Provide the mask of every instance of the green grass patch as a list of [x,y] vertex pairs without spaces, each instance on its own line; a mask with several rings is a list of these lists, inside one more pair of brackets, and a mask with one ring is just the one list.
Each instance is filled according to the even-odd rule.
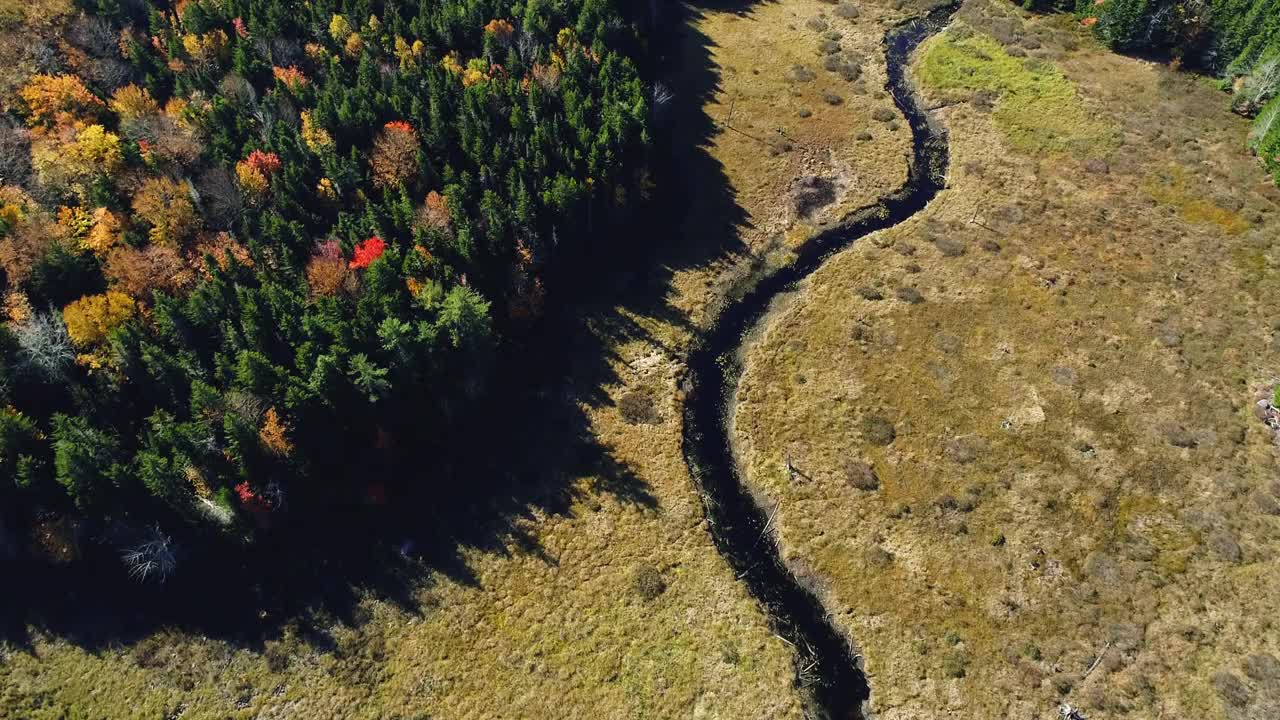
[[1015,148],[1032,153],[1067,153],[1082,157],[1100,157],[1116,146],[1119,137],[1116,129],[1087,109],[1071,81],[1053,64],[1041,59],[1011,57],[999,43],[990,37],[960,26],[934,38],[926,44],[919,62],[919,77],[925,85],[942,90],[995,93],[996,98],[993,115],[995,123]]

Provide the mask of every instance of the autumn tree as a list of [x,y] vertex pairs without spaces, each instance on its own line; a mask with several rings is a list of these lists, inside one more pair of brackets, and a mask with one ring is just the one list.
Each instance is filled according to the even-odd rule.
[[226,271],[234,266],[254,268],[254,261],[247,248],[239,242],[228,232],[219,232],[198,242],[187,253],[187,263],[198,275],[207,279],[210,273],[206,260],[210,260],[216,268]]
[[116,283],[118,289],[139,300],[148,300],[153,289],[176,295],[192,285],[198,276],[173,245],[150,244],[142,250],[123,245],[112,248],[107,255],[104,270],[105,275]]
[[159,115],[161,111],[159,104],[155,101],[146,89],[130,84],[119,88],[114,92],[109,103],[110,109],[115,112],[120,122],[125,123],[149,116]]
[[92,225],[88,231],[80,241],[81,247],[99,256],[105,256],[120,241],[123,228],[122,220],[118,214],[104,207],[94,209]]
[[186,182],[167,177],[153,177],[145,180],[133,198],[132,207],[137,216],[150,225],[148,236],[152,242],[162,244],[182,244],[199,226],[199,219]]
[[132,298],[122,292],[110,290],[103,294],[84,297],[62,309],[68,335],[73,344],[85,349],[102,343],[112,331],[132,317],[137,309]]
[[[175,543],[244,543],[244,509],[260,520],[283,510],[285,492],[301,497],[293,510],[308,513],[364,485],[349,481],[363,445],[414,447],[441,457],[455,451],[459,413],[487,406],[473,401],[491,379],[496,348],[522,344],[495,342],[492,307],[518,320],[543,312],[551,263],[624,233],[600,232],[630,221],[607,188],[628,191],[645,160],[649,95],[627,48],[640,46],[612,0],[535,2],[508,21],[491,0],[408,0],[394,7],[304,3],[136,0],[84,3],[57,43],[27,53],[44,72],[10,94],[11,121],[0,121],[0,176],[15,187],[0,188],[0,260],[5,328],[0,328],[0,478],[21,477],[40,493],[0,494],[0,503],[20,516],[59,506],[91,536],[109,523],[132,568],[170,567]],[[524,333],[519,321],[502,323],[501,332]]]
[[316,296],[334,296],[345,287],[349,270],[348,263],[343,257],[337,241],[331,240],[318,244],[306,268],[306,276],[312,294]]
[[421,226],[443,232],[447,232],[450,228],[450,212],[447,198],[439,192],[433,190],[427,194],[423,205],[417,213],[417,221]]
[[333,140],[329,132],[315,121],[311,112],[303,110],[300,114],[301,130],[301,136],[308,148],[318,153],[333,147]]
[[281,163],[277,154],[254,149],[244,160],[237,163],[235,170],[237,180],[241,188],[247,196],[254,200],[261,199],[266,193],[269,188],[270,178],[279,170]]
[[271,453],[279,457],[285,457],[291,454],[294,446],[288,437],[289,429],[274,406],[265,411],[258,437],[261,444]]
[[120,138],[100,125],[95,124],[78,128],[64,127],[39,135],[32,144],[32,165],[41,183],[47,187],[63,190],[70,190],[82,197],[87,196],[95,182],[109,178],[122,168],[124,162]]
[[401,121],[387,122],[374,141],[370,163],[375,186],[382,188],[394,187],[411,179],[419,172],[419,143],[416,132],[408,123]]
[[486,33],[490,34],[504,47],[510,44],[515,29],[509,21],[502,19],[494,19],[485,25],[484,29]]
[[33,204],[23,204],[23,209],[0,237],[0,266],[4,271],[9,284],[20,285],[24,283],[37,263],[58,243],[65,241],[56,224],[42,209]]
[[366,268],[374,261],[383,255],[386,249],[386,243],[382,238],[374,236],[363,241],[355,247],[352,260],[348,263],[351,269],[361,269]]
[[77,76],[68,74],[56,75],[41,74],[34,77],[17,93],[27,107],[29,124],[46,126],[88,124],[98,119],[106,107],[105,103],[90,91]]

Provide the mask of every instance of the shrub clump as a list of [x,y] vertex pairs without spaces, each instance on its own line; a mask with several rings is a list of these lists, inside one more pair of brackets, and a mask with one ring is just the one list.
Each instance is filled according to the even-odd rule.
[[665,592],[667,586],[660,571],[649,565],[642,565],[635,570],[632,577],[632,588],[645,602],[651,602]]
[[631,390],[619,399],[619,410],[625,422],[634,425],[655,425],[661,423],[661,417],[656,408],[651,394],[642,390]]

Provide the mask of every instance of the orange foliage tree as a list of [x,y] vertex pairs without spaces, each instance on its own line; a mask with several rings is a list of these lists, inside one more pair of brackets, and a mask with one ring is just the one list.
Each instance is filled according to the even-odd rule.
[[337,241],[331,240],[319,244],[307,265],[306,274],[309,286],[314,296],[334,296],[343,289],[346,283],[349,270],[348,265],[343,257]]
[[0,266],[5,272],[8,283],[11,287],[16,287],[26,279],[37,262],[62,240],[60,229],[47,215],[36,208],[32,208],[15,223],[11,225],[6,233],[0,239]]
[[502,19],[493,19],[484,28],[485,31],[494,35],[498,42],[505,46],[509,44],[514,33],[514,27],[509,21]]
[[151,291],[158,290],[172,294],[178,294],[192,285],[197,277],[174,246],[152,244],[141,250],[123,245],[116,246],[108,253],[104,268],[105,275],[116,283],[116,287],[131,296],[143,300],[149,299]]
[[76,75],[47,75],[41,74],[32,78],[28,84],[19,90],[19,96],[26,105],[29,113],[29,122],[33,125],[64,125],[83,124],[95,121],[107,105],[90,91]]
[[418,210],[417,219],[422,226],[446,232],[450,229],[450,212],[447,198],[439,192],[433,190],[427,194],[424,205]]
[[104,255],[119,242],[122,230],[122,224],[118,215],[106,208],[97,208],[93,214],[93,225],[81,240],[81,247],[100,256]]
[[219,232],[211,238],[203,238],[187,253],[187,263],[205,278],[211,275],[205,261],[206,257],[211,258],[216,267],[226,270],[235,265],[251,268],[254,267],[254,262],[247,248],[235,240],[231,233]]
[[254,149],[245,159],[236,164],[235,170],[237,179],[241,187],[251,199],[258,199],[268,191],[271,176],[280,168],[281,162],[277,154]]
[[289,427],[280,417],[275,407],[267,408],[259,434],[259,440],[263,447],[273,454],[280,457],[286,457],[293,451],[293,445],[288,436]]
[[274,78],[283,85],[286,89],[295,94],[299,93],[307,87],[310,81],[297,67],[292,65],[287,67],[273,66],[272,70]]

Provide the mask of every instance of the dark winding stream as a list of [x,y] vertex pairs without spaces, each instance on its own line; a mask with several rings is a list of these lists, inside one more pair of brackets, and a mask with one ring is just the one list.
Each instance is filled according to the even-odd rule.
[[945,26],[956,9],[950,5],[890,29],[885,38],[889,91],[910,125],[914,152],[906,185],[871,206],[853,212],[836,226],[813,237],[798,249],[795,262],[764,279],[743,297],[727,305],[714,324],[695,345],[689,357],[688,393],[684,410],[684,454],[691,473],[701,489],[715,544],[755,597],[767,607],[776,631],[796,648],[797,683],[810,689],[817,714],[830,719],[862,718],[871,691],[853,648],[834,624],[817,597],[801,585],[785,565],[774,542],[765,537],[768,521],[741,481],[730,444],[727,409],[741,374],[739,350],[748,332],[757,325],[775,296],[795,289],[798,282],[819,268],[828,257],[868,234],[901,223],[925,207],[944,185],[949,159],[946,130],[930,122],[905,77],[911,52],[925,39]]

